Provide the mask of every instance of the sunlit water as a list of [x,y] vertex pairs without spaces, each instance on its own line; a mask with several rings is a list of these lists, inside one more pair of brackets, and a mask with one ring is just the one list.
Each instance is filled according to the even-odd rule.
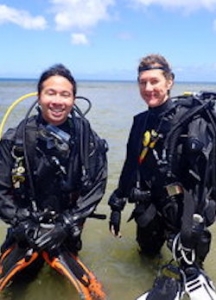
[[[162,250],[162,261],[150,260],[144,258],[140,256],[137,250],[137,245],[135,241],[135,227],[133,222],[128,223],[127,220],[133,207],[128,204],[123,213],[121,231],[123,235],[121,239],[115,239],[109,232],[108,225],[109,217],[104,221],[91,219],[87,221],[83,235],[83,248],[79,255],[81,259],[97,276],[103,284],[105,290],[108,296],[108,300],[133,300],[138,296],[151,287],[154,279],[156,275],[159,264],[167,262],[171,257],[165,246]],[[133,116],[146,108],[139,95],[138,89],[136,83],[120,82],[82,82],[78,84],[78,94],[89,98],[92,103],[92,108],[87,117],[91,122],[92,126],[101,136],[107,140],[110,149],[108,154],[109,164],[109,175],[106,193],[97,211],[109,215],[109,208],[107,204],[108,197],[116,186],[118,181],[118,177],[125,157],[125,147],[130,127],[131,127]],[[78,300],[79,298],[74,288],[63,278],[48,267],[44,267],[35,280],[23,288],[18,289],[15,293],[5,293],[0,296],[0,300],[45,300],[49,300],[53,299],[60,300]],[[27,93],[36,91],[36,83],[29,81],[0,81],[0,118],[2,119],[5,112],[8,107],[14,100]],[[211,250],[205,262],[205,269],[216,285],[216,274],[215,270],[216,262],[216,243],[215,239],[216,231],[215,225],[210,228],[213,233]],[[19,120],[24,117],[29,107],[35,98],[31,98],[20,103],[13,111],[7,120],[4,129],[16,125]],[[186,91],[191,91],[196,92],[202,90],[216,91],[216,85],[210,84],[176,84],[171,95],[178,95]],[[4,238],[6,226],[1,222],[0,239],[0,243]]]

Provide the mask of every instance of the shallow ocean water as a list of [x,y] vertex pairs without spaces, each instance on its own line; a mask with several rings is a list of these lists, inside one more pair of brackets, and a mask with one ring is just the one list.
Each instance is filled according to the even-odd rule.
[[[83,248],[80,254],[81,260],[93,271],[103,284],[109,300],[134,300],[146,290],[150,288],[156,275],[159,264],[166,262],[172,258],[165,246],[162,250],[162,261],[145,259],[139,255],[135,238],[135,227],[133,222],[126,222],[134,206],[128,204],[123,213],[121,230],[123,238],[115,239],[109,232],[108,226],[109,218],[109,208],[107,204],[108,197],[116,186],[125,155],[125,147],[134,114],[144,110],[145,106],[139,95],[136,83],[132,82],[78,82],[78,94],[89,98],[92,103],[92,107],[87,117],[91,122],[92,126],[100,136],[106,139],[109,145],[108,157],[109,161],[109,175],[106,193],[97,210],[98,213],[105,213],[108,217],[104,221],[93,219],[87,221],[83,234]],[[46,266],[36,279],[24,288],[16,289],[15,294],[7,293],[0,294],[0,300],[45,300],[55,299],[60,300],[76,300],[80,299],[75,290],[65,279]],[[32,81],[24,81],[0,81],[0,119],[2,119],[7,108],[15,100],[25,94],[36,91],[36,83]],[[211,250],[205,262],[205,269],[216,285],[216,228],[214,224],[211,228],[213,235]],[[207,90],[216,91],[216,85],[203,83],[177,83],[173,89],[172,95],[178,95],[186,91],[197,92],[201,90]],[[33,97],[20,103],[14,110],[7,120],[4,129],[16,125],[24,115],[35,98]],[[5,224],[0,222],[0,243],[4,239],[6,228]],[[84,109],[87,105],[83,102],[78,105]]]

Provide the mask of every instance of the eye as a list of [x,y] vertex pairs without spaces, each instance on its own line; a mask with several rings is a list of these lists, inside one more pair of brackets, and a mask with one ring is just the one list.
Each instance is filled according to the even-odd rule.
[[152,79],[151,82],[152,85],[154,85],[158,84],[159,80],[157,79]]
[[46,89],[45,94],[50,96],[52,95],[55,95],[56,94],[54,90],[50,89],[48,90],[47,91]]
[[139,84],[142,86],[145,86],[146,85],[146,81],[141,80],[140,82],[139,80]]
[[67,91],[63,91],[61,94],[62,97],[67,98],[71,97],[73,95],[71,93]]

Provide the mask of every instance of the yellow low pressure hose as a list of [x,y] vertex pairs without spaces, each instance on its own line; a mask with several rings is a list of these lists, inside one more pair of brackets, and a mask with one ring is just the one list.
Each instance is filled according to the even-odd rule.
[[3,130],[3,129],[8,118],[10,114],[13,110],[16,105],[17,105],[22,101],[28,98],[33,96],[37,96],[37,92],[31,92],[33,93],[29,93],[24,95],[20,97],[11,104],[7,110],[4,116],[0,125],[0,139],[2,138]]

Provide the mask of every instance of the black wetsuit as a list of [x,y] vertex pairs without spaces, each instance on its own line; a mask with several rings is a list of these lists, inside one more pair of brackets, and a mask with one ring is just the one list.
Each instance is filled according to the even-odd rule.
[[[22,213],[28,211],[31,213],[33,209],[32,205],[34,200],[38,212],[51,211],[58,215],[66,211],[74,215],[77,209],[84,203],[86,203],[86,209],[84,206],[83,211],[88,210],[92,213],[104,195],[105,191],[107,176],[107,164],[106,153],[107,149],[104,140],[100,139],[96,133],[91,128],[87,120],[74,115],[63,124],[57,128],[69,136],[68,145],[64,149],[61,144],[56,145],[56,139],[46,135],[45,130],[47,125],[40,115],[30,117],[27,123],[26,130],[26,142],[27,152],[30,169],[30,174],[28,173],[25,158],[22,162],[22,166],[15,166],[18,161],[15,157],[24,157],[23,142],[23,121],[17,128],[8,130],[3,137],[0,143],[0,219],[15,227],[19,221],[19,217],[22,221]],[[70,242],[75,251],[80,250],[81,246],[80,236],[75,240]],[[25,171],[21,176],[23,180],[15,182],[19,172],[18,167],[24,167]],[[31,175],[34,192],[33,194],[31,183],[28,176]],[[79,221],[81,227],[86,217]],[[85,168],[85,174],[82,172]]]
[[[204,115],[199,115],[186,121],[179,128],[176,124],[180,123],[186,114],[187,108],[181,106],[170,99],[159,107],[151,108],[146,111],[135,116],[127,144],[127,153],[125,162],[122,170],[117,191],[118,197],[124,197],[129,198],[129,202],[135,202],[135,208],[132,215],[137,223],[137,240],[142,250],[147,254],[154,254],[158,252],[167,238],[172,234],[176,234],[181,231],[182,225],[182,216],[184,211],[184,207],[186,191],[193,197],[194,204],[194,211],[204,215],[204,206],[200,205],[201,209],[197,209],[202,200],[204,187],[206,188],[205,194],[206,198],[212,186],[211,175],[212,170],[208,166],[209,162],[214,163],[211,156],[213,151],[213,138],[212,129]],[[175,190],[183,189],[179,194],[170,196],[168,192],[169,186],[174,186]],[[172,132],[169,142],[166,138],[176,125],[176,131]],[[150,196],[142,196],[143,191],[148,191]],[[173,144],[170,150],[169,145],[173,140]],[[143,159],[141,153],[146,151]],[[146,141],[150,135],[151,137],[150,141]],[[137,188],[135,194],[133,188]]]

